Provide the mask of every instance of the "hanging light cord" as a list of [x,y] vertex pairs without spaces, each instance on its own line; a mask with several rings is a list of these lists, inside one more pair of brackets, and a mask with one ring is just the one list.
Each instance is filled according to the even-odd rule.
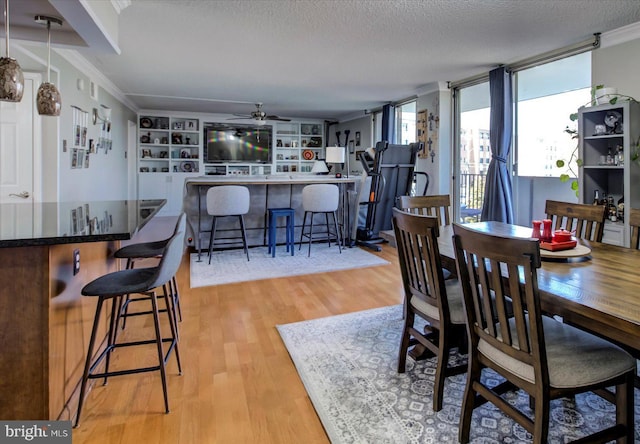
[[5,8],[4,9],[5,19],[6,49],[7,58],[9,58],[10,57],[9,52],[9,11],[8,0],[5,0],[4,4]]
[[48,50],[47,67],[47,83],[51,83],[50,80],[50,65],[51,67],[50,58],[50,45],[51,47],[50,39],[50,35],[51,21],[47,19],[47,29],[48,35],[47,46]]

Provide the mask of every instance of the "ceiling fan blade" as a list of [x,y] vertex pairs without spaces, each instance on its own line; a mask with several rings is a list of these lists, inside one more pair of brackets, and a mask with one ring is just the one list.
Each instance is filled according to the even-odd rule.
[[284,118],[280,118],[280,117],[273,115],[269,115],[271,116],[266,116],[266,119],[269,120],[282,121],[287,122],[292,120],[290,119]]
[[240,117],[236,117],[228,118],[225,120],[255,120],[250,116],[244,116]]

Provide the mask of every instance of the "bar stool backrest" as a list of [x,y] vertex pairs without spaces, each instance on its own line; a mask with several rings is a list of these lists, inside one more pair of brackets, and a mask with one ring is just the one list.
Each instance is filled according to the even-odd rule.
[[337,211],[339,204],[339,192],[338,187],[334,184],[312,184],[304,187],[302,193],[302,203],[305,211],[316,212],[330,212]]
[[215,186],[208,189],[206,199],[207,211],[209,215],[216,216],[231,216],[248,214],[250,205],[250,193],[248,188],[244,186],[234,185],[227,185],[223,186]]
[[183,211],[179,216],[173,236],[168,241],[163,253],[155,275],[151,279],[150,284],[148,288],[154,288],[165,284],[175,276],[181,263],[184,250],[184,242],[186,230],[186,215]]

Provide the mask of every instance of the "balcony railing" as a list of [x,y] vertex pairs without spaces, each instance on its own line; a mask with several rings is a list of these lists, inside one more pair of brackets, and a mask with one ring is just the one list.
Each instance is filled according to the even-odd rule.
[[486,174],[471,174],[463,173],[458,176],[458,183],[460,198],[460,222],[464,223],[480,221],[480,217],[483,204],[486,178]]

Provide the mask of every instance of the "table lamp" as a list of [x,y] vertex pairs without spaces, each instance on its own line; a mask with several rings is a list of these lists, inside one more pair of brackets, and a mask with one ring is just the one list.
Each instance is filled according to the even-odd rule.
[[315,161],[312,167],[311,172],[319,175],[328,174],[329,170],[325,161],[325,160],[320,159]]
[[343,147],[333,146],[327,146],[326,149],[326,162],[329,163],[344,164],[346,158],[346,177],[348,177],[349,167],[348,158],[345,154],[347,150]]

